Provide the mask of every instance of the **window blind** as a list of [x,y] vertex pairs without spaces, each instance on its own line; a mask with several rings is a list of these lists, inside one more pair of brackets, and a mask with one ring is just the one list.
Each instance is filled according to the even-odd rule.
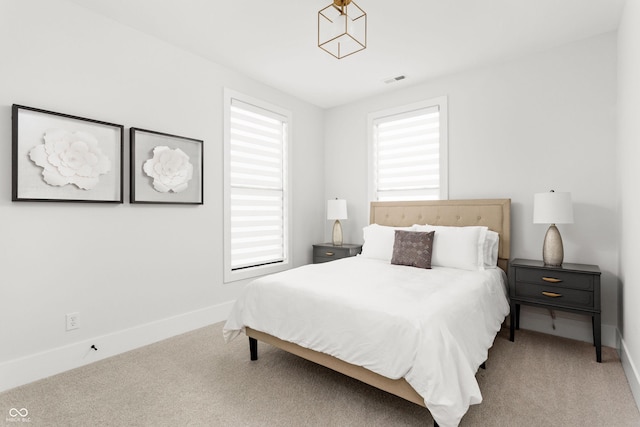
[[229,142],[230,222],[230,248],[231,270],[237,270],[262,265],[282,262],[287,258],[286,235],[286,160],[287,118],[273,112],[232,98],[230,110]]
[[440,194],[440,110],[438,106],[434,106],[374,119],[373,124],[374,163],[374,174],[375,196],[377,200],[421,200],[438,199]]

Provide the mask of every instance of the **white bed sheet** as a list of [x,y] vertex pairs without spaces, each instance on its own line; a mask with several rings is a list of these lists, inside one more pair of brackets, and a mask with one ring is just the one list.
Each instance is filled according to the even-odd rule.
[[506,287],[506,276],[501,269],[470,271],[439,267],[428,270],[411,267],[392,265],[384,261],[357,256],[320,264],[313,264],[256,279],[249,284],[236,302],[224,327],[224,337],[228,342],[249,327],[363,367],[389,378],[404,378],[425,400],[425,404],[441,427],[457,426],[471,404],[481,403],[482,398],[475,376],[479,365],[487,359],[488,351],[509,309]]

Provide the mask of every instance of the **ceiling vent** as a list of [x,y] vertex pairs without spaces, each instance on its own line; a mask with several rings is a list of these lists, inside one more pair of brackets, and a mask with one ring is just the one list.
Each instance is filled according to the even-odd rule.
[[384,83],[388,84],[403,80],[407,77],[403,75],[399,75],[399,76],[383,79]]

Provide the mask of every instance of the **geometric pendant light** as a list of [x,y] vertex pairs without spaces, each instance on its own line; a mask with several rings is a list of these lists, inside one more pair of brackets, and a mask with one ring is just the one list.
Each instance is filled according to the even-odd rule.
[[366,14],[356,3],[351,0],[333,0],[333,3],[318,11],[318,46],[335,57],[341,59],[366,48],[367,26],[367,18]]

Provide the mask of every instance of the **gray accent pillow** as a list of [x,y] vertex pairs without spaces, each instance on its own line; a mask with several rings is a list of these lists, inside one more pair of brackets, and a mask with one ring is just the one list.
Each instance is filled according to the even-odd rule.
[[422,232],[395,230],[395,237],[391,264],[411,266],[421,268],[430,269],[431,265],[432,251],[435,231],[427,232]]

